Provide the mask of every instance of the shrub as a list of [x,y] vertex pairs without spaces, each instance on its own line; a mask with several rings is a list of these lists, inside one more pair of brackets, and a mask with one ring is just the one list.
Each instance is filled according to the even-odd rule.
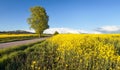
[[56,31],[55,31],[56,32],[52,35],[56,35],[60,33]]

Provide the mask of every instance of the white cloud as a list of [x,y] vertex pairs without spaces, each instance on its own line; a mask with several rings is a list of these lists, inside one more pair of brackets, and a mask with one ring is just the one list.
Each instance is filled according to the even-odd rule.
[[77,30],[76,30],[68,28],[48,28],[50,29],[46,29],[44,32],[44,33],[49,34],[54,34],[55,30],[56,31],[60,33],[78,33],[76,34],[81,33]]
[[102,26],[104,27],[97,28],[96,31],[98,31],[104,33],[120,33],[120,26]]
[[82,30],[76,30],[80,33],[90,33],[88,31]]
[[24,30],[30,32],[34,33],[36,32],[32,29],[28,30]]
[[74,29],[66,28],[49,28],[51,29],[46,29],[44,32],[44,33],[49,34],[54,34],[55,30],[56,31],[60,33],[71,33],[75,34],[86,33],[97,34],[101,34],[101,32],[95,31],[91,31],[79,30],[75,29],[77,30]]
[[99,30],[104,31],[116,31],[120,30],[120,27],[116,26],[106,26],[99,28]]
[[88,34],[102,34],[102,32],[96,31],[92,31],[88,32]]
[[[50,28],[45,30],[44,33],[49,34],[54,34],[55,32],[56,31],[60,33],[70,33],[77,34],[82,33],[95,34],[109,33],[120,33],[120,26],[102,26],[104,27],[100,27],[92,31],[89,31],[77,29],[65,28]],[[35,32],[32,28],[31,30],[25,30],[27,31],[35,33],[33,32]]]

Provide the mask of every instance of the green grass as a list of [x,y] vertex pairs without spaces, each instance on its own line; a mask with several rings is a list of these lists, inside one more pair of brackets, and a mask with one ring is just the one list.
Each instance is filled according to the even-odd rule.
[[39,42],[33,43],[20,46],[16,46],[8,48],[0,49],[0,58],[4,55],[8,55],[13,52],[18,51],[22,50],[20,51],[22,51],[33,46],[33,45],[43,42],[41,41]]
[[0,52],[0,70],[7,70],[5,69],[10,70],[15,70],[19,68],[20,66],[21,64],[22,66],[25,61],[27,56],[30,52],[34,51],[34,48],[32,48],[33,46],[41,43],[42,42],[44,41],[39,41],[41,42],[38,42],[26,45],[12,47],[10,48],[1,49]]

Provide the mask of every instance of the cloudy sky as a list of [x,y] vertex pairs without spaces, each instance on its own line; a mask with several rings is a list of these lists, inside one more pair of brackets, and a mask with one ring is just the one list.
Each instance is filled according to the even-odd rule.
[[88,33],[116,33],[120,32],[120,0],[0,0],[0,31],[17,30],[29,30],[29,26],[26,21],[30,14],[29,8],[35,6],[43,6],[46,10],[46,11],[49,16],[49,21],[50,29],[46,30],[46,32],[52,32],[57,30],[58,31],[62,32],[77,33],[81,32]]

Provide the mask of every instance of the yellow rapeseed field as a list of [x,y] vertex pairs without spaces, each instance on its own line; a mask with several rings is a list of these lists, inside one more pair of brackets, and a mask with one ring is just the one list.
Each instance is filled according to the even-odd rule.
[[31,36],[37,36],[37,34],[0,34],[0,38],[13,37],[18,37]]
[[[58,64],[58,65],[61,69],[63,64],[66,68],[66,69],[75,70],[120,70],[120,35],[118,34],[60,34],[58,35],[57,35],[47,40],[47,42],[51,44],[53,46],[49,46],[53,49],[50,51],[52,51],[56,52],[56,56],[55,60]],[[56,51],[54,51],[54,48],[56,48]]]
[[15,41],[25,40],[35,38],[39,36],[36,34],[0,34],[0,43],[10,42]]

